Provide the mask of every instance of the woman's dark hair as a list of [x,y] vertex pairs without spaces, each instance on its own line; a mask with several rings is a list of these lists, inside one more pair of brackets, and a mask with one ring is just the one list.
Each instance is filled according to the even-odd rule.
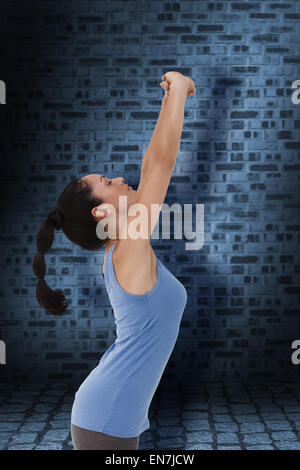
[[37,253],[33,260],[32,266],[34,274],[38,277],[38,283],[36,289],[36,297],[40,305],[50,313],[54,315],[62,315],[69,306],[62,290],[53,290],[49,287],[44,279],[46,271],[46,267],[44,255],[51,247],[54,239],[54,229],[58,230],[62,230],[69,240],[87,250],[99,250],[110,238],[100,239],[96,233],[97,221],[91,213],[91,209],[96,206],[101,204],[103,201],[93,195],[91,185],[79,178],[68,184],[58,199],[55,209],[50,212],[47,217],[41,224],[38,231],[37,240]]

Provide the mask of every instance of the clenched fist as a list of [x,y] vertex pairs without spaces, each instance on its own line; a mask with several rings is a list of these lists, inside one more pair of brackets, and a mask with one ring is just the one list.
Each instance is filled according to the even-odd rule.
[[162,76],[162,81],[160,84],[165,90],[166,94],[168,95],[170,88],[170,87],[174,82],[179,80],[186,85],[187,89],[187,97],[192,96],[196,91],[195,84],[193,80],[189,77],[185,76],[179,72],[171,71],[164,74]]

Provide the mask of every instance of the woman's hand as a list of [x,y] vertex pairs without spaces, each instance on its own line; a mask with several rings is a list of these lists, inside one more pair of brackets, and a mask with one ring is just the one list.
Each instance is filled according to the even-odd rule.
[[179,72],[171,71],[164,74],[162,76],[162,81],[160,84],[165,90],[165,95],[164,99],[167,98],[171,87],[173,83],[177,81],[182,83],[186,86],[187,90],[187,97],[192,96],[196,91],[195,85],[193,80],[189,77],[185,76]]
[[170,83],[166,81],[165,82],[161,82],[160,85],[165,90],[165,94],[162,101],[162,105],[165,105],[168,99],[169,94],[170,90]]

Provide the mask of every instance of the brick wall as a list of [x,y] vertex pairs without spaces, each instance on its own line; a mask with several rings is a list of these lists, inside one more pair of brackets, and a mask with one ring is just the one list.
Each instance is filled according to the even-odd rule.
[[169,70],[176,70],[193,77],[198,93],[186,102],[184,125],[178,158],[165,203],[205,204],[205,246],[199,251],[184,250],[184,240],[152,240],[157,255],[188,289],[188,300],[176,345],[162,380],[188,381],[298,379],[300,367],[291,363],[291,343],[300,337],[299,279],[300,267],[299,243],[300,107],[291,102],[291,83],[300,77],[300,2],[296,1],[128,1],[64,1],[20,2],[1,0],[0,5],[0,77],[7,86],[7,105],[0,106],[1,122],[1,238],[0,337],[7,345],[7,365],[0,365],[2,378],[79,382],[85,378],[115,338],[113,314],[100,271],[104,254],[84,251],[74,245],[60,232],[46,258],[48,283],[55,288],[63,288],[72,305],[65,317],[55,318],[40,308],[35,298],[36,279],[31,268],[37,230],[41,222],[53,208],[60,193],[70,180],[89,173],[103,173],[110,177],[124,176],[130,185],[137,185],[143,155],[151,138],[159,112],[163,92],[159,85],[161,74]]

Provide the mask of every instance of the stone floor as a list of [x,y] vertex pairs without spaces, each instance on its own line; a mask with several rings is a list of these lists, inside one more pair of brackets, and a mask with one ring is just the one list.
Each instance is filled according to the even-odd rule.
[[[300,450],[300,384],[276,382],[260,384],[210,382],[194,386],[177,387],[169,390],[157,391],[152,401],[149,412],[150,429],[141,434],[139,449],[215,450],[220,449],[263,449],[268,450],[279,449],[283,450],[290,449]],[[24,449],[37,450],[73,450],[70,432],[70,414],[76,388],[68,384],[22,384],[14,385],[2,382],[0,394],[0,450]]]

